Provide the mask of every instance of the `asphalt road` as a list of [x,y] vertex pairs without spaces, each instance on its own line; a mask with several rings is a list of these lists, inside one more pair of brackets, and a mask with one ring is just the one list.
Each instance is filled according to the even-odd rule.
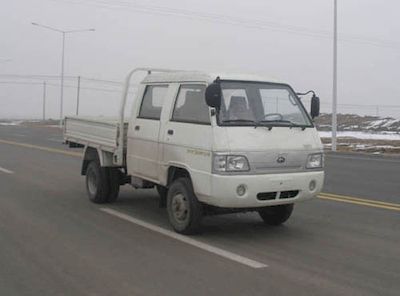
[[[8,126],[0,126],[0,295],[396,295],[400,295],[400,181],[400,158],[342,154],[328,154],[326,158],[326,185],[321,198],[297,205],[291,219],[283,226],[274,228],[265,226],[256,214],[238,214],[205,218],[203,234],[191,238],[196,240],[193,245],[162,233],[156,229],[170,230],[165,209],[158,209],[157,193],[152,190],[133,190],[125,185],[118,201],[106,207],[146,224],[139,225],[104,212],[104,207],[90,203],[86,197],[83,178],[79,175],[80,165],[79,150],[71,150],[62,145],[60,131],[55,128]],[[213,247],[265,264],[265,268],[253,268],[212,252]],[[196,246],[196,242],[207,246],[203,249]]]

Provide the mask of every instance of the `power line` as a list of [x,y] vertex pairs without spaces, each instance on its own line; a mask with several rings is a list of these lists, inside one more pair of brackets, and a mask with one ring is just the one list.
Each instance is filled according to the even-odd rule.
[[112,84],[116,85],[121,86],[124,84],[123,82],[108,80],[97,79],[93,78],[89,78],[81,76],[82,81],[83,80],[97,82],[101,82],[105,83]]
[[[376,107],[383,108],[400,108],[400,105],[396,105],[374,104],[354,104],[344,103],[342,104],[338,104],[338,107],[345,108],[368,108],[375,109]],[[42,86],[43,82],[35,82],[13,81],[0,81],[0,84],[23,85],[38,85]],[[114,89],[110,89],[95,87],[82,87],[81,85],[80,90],[90,90],[106,92],[121,93],[121,90]],[[61,84],[53,83],[46,83],[47,86],[59,87]],[[75,85],[71,85],[63,85],[67,88],[71,88],[75,89],[78,87]],[[321,106],[329,106],[332,104],[328,103],[321,102]],[[304,103],[309,101],[309,99],[302,99],[303,104]],[[88,80],[99,81],[96,79],[90,79]],[[135,87],[139,86],[136,83],[134,86]]]
[[29,82],[13,81],[0,81],[0,84],[7,84],[24,85],[42,85],[42,82]]
[[[0,74],[0,78],[9,78],[28,79],[38,79],[42,80],[47,79],[60,79],[60,76],[54,75],[37,75],[19,74]],[[76,79],[76,77],[74,76],[65,76],[65,78],[70,79]]]
[[[0,84],[22,85],[43,85],[43,82],[33,82],[15,81],[0,81]],[[88,87],[82,87],[81,85],[80,89],[83,90],[91,90],[107,92],[121,93],[122,91],[123,90],[109,89],[104,88]],[[47,86],[52,86],[59,87],[60,85],[61,84],[51,83],[47,83]],[[72,88],[76,89],[78,87],[74,85],[64,85],[64,87],[68,88]],[[134,88],[137,85],[133,85]]]
[[[288,25],[270,21],[255,19],[248,19],[240,17],[183,9],[160,6],[139,4],[122,1],[87,0],[83,1],[77,0],[52,0],[56,2],[60,1],[73,4],[84,5],[90,5],[104,8],[105,9],[123,9],[145,14],[171,16],[187,18],[193,20],[204,21],[216,23],[228,24],[247,28],[276,31],[281,32],[317,38],[330,39],[332,34],[330,31],[313,29],[298,26]],[[400,43],[389,40],[374,38],[353,34],[349,34],[340,36],[339,40],[343,42],[360,43],[379,47],[400,49]]]
[[[7,78],[21,79],[42,80],[52,80],[50,79],[58,80],[62,78],[58,75],[38,75],[18,74],[0,74],[0,78],[4,78],[9,79]],[[99,82],[107,84],[114,85],[122,86],[124,84],[121,82],[109,80],[97,79],[93,78],[83,77],[81,76],[82,79],[88,81]],[[64,76],[65,79],[72,80],[77,80],[78,76]]]
[[[391,105],[373,104],[350,104],[342,103],[337,105],[343,107],[355,108],[359,107],[370,108],[374,108],[378,106],[380,107],[387,108],[400,108],[400,105]],[[321,103],[321,105],[327,106],[331,106],[331,104],[329,103]]]
[[[121,93],[121,90],[116,90],[100,88],[88,87],[82,87],[81,85],[80,89],[83,90],[91,90],[107,92]],[[72,88],[76,89],[77,87],[78,86],[70,85],[64,85],[64,87],[68,88]],[[51,84],[46,84],[50,86],[58,87],[61,85],[57,84],[54,84],[55,83]]]

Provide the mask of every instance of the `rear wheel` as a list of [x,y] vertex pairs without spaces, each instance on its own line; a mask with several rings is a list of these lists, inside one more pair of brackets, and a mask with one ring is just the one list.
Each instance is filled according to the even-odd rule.
[[95,203],[109,203],[113,202],[118,198],[121,178],[121,172],[116,168],[107,168],[101,167],[97,160],[92,160],[89,164],[87,168],[86,175],[86,187],[88,196],[91,201]]
[[103,203],[107,202],[107,198],[109,193],[109,188],[108,175],[106,170],[99,165],[98,161],[91,161],[87,167],[86,176],[86,187],[88,196],[91,201],[95,203]]
[[121,174],[120,170],[116,168],[106,168],[107,174],[108,172],[109,191],[108,195],[106,199],[107,202],[111,203],[116,201],[118,197],[120,188]]
[[167,208],[169,220],[175,231],[184,234],[192,234],[198,232],[200,228],[201,221],[203,214],[203,210],[202,206],[193,192],[193,188],[190,179],[186,178],[180,178],[175,180],[169,188],[167,196]]
[[274,226],[280,225],[287,221],[293,212],[294,206],[293,204],[284,204],[286,205],[269,206],[258,210],[259,214],[266,224]]

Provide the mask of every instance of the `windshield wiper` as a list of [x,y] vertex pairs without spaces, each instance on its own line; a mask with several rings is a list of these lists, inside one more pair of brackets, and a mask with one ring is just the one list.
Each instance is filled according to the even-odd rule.
[[[281,119],[283,120],[262,120],[258,121],[259,125],[261,123],[288,123],[290,127],[290,128],[297,127],[302,128],[300,129],[305,130],[306,127],[302,125],[300,125],[289,120],[285,120]],[[272,126],[271,127],[272,129]]]
[[257,127],[258,123],[258,122],[253,120],[245,119],[232,119],[228,120],[224,120],[220,123],[236,123],[234,122],[242,123],[240,122],[245,123],[243,122],[255,124]]
[[[291,121],[287,120],[263,120],[257,121],[246,119],[232,119],[228,120],[223,120],[222,123],[236,123],[234,122],[243,123],[250,123],[254,124],[255,129],[256,128],[260,126],[266,126],[270,131],[272,128],[274,126],[269,124],[271,123],[285,123],[289,124],[290,128],[297,127],[302,128],[300,129],[305,130],[306,127],[301,125],[299,125]],[[268,125],[263,125],[263,123],[268,123]]]

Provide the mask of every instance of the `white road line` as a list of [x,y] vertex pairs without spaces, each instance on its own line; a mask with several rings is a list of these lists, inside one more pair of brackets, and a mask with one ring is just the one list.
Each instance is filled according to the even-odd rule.
[[135,218],[131,216],[115,210],[107,208],[100,208],[100,210],[109,214],[143,227],[153,231],[161,234],[206,251],[225,258],[247,266],[256,269],[268,267],[268,265],[259,262],[239,255],[222,249],[199,241],[194,239],[163,228],[149,223]]
[[9,174],[14,174],[14,172],[10,170],[0,167],[0,172],[6,173]]

